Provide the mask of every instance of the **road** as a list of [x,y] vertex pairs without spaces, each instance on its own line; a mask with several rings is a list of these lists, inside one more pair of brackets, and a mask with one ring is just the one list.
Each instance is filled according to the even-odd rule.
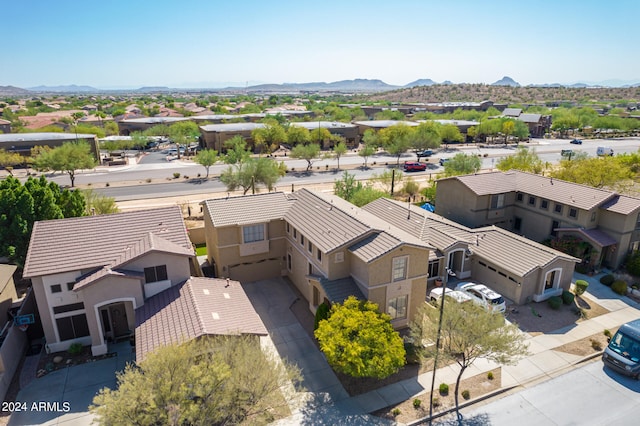
[[[204,175],[205,171],[204,167],[188,161],[166,161],[166,155],[157,152],[147,154],[137,165],[121,166],[79,172],[76,176],[76,185],[91,185],[98,191],[119,201],[141,198],[181,195],[225,191],[224,185],[215,177],[203,183],[197,178],[198,174]],[[593,157],[598,146],[611,146],[616,153],[635,152],[640,148],[640,138],[627,138],[612,140],[583,140],[583,145],[571,145],[568,140],[534,139],[530,144],[523,145],[533,147],[544,162],[556,163],[561,159],[560,152],[565,149],[571,149],[576,153],[582,151]],[[452,149],[441,149],[431,158],[421,160],[428,163],[427,172],[412,173],[417,181],[429,179],[430,175],[441,172],[442,168],[437,161],[441,158],[449,158],[461,152],[469,154],[480,155],[482,159],[482,169],[493,169],[498,160],[515,152],[516,148],[499,145],[482,148],[474,146],[451,145]],[[293,159],[286,157],[277,157],[277,161],[285,161],[288,169],[293,171],[279,181],[278,186],[288,188],[303,181],[308,184],[331,183],[340,176],[335,159],[324,159],[315,161],[311,173],[303,173],[307,165],[306,161]],[[363,160],[354,150],[340,158],[340,166],[346,168],[359,179],[368,179],[375,173],[380,173],[382,167],[395,165],[397,159],[384,153],[378,153],[368,159],[369,169],[363,170],[357,166],[363,165]],[[62,185],[69,185],[69,178],[65,173],[47,174],[49,179]],[[221,164],[210,167],[210,175],[217,176],[228,166]],[[106,183],[129,182],[135,185],[124,187],[120,186],[106,187]],[[400,158],[400,162],[416,160],[415,154],[407,153]],[[146,184],[147,181],[166,180],[166,183]],[[179,182],[172,178],[174,173],[179,173],[181,177]],[[184,179],[185,175],[191,179]]]
[[598,358],[588,364],[563,375],[481,406],[474,405],[462,410],[463,420],[460,424],[454,419],[450,418],[435,422],[439,425],[459,425],[507,426],[579,425],[583,426],[588,425],[600,426],[604,425],[629,426],[638,424],[640,417],[640,382],[618,374],[604,367],[603,363]]

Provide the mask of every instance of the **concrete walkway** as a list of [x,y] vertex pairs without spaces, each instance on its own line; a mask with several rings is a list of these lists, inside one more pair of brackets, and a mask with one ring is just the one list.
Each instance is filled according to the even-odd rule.
[[[625,296],[619,296],[609,288],[599,283],[599,279],[603,274],[592,277],[576,274],[573,279],[584,279],[590,283],[587,292],[583,297],[609,309],[609,313],[547,333],[528,338],[530,355],[520,360],[516,365],[502,366],[501,385],[503,390],[521,386],[525,387],[559,375],[583,360],[583,357],[556,351],[557,347],[592,335],[601,333],[606,329],[613,329],[629,321],[640,318],[640,304]],[[283,425],[314,424],[355,424],[350,420],[359,414],[369,413],[404,401],[429,392],[432,375],[430,372],[392,384],[361,395],[344,398],[340,392],[340,397],[322,404],[319,411],[313,407],[302,407],[291,417],[277,424]],[[480,359],[467,369],[462,379],[488,372],[500,365]],[[441,368],[436,371],[436,383],[454,383],[459,370],[456,365]],[[352,417],[332,417],[342,413]],[[373,418],[379,424],[386,424],[381,420]],[[331,415],[325,421],[322,415]],[[325,373],[333,375],[329,370]]]

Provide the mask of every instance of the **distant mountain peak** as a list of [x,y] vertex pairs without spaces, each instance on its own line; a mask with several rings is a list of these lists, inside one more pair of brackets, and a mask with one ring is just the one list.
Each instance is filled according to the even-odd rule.
[[415,87],[420,86],[431,86],[437,84],[437,83],[430,79],[419,79],[405,85],[404,87],[407,88]]
[[505,86],[520,87],[520,84],[515,81],[511,78],[505,75],[502,79],[495,82],[490,85],[497,86]]

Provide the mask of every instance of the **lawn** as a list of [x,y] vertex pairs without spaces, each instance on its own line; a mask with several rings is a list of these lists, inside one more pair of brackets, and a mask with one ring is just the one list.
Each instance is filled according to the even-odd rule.
[[199,256],[203,256],[207,255],[207,251],[206,244],[200,244],[196,245],[196,255]]

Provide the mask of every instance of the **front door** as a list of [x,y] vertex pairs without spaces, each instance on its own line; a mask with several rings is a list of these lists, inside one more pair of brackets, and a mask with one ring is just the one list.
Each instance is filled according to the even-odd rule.
[[130,333],[129,327],[127,319],[125,307],[124,303],[117,303],[110,306],[109,310],[111,318],[111,322],[114,338],[118,339],[117,338],[121,336],[129,335]]

